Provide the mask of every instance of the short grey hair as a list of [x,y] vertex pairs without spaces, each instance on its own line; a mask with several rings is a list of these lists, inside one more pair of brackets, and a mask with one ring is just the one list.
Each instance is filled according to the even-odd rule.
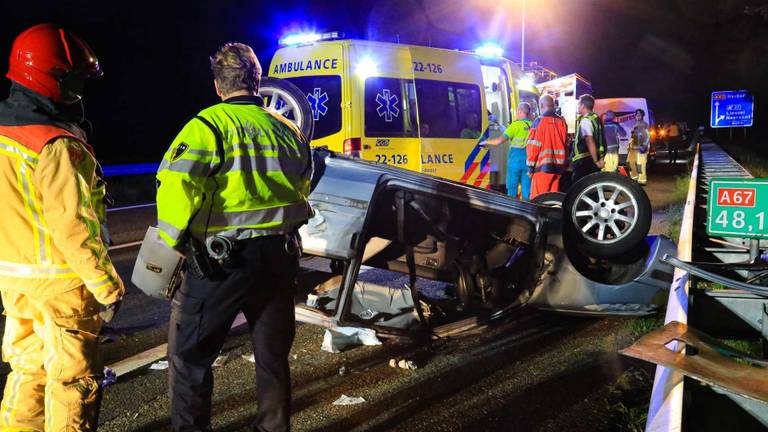
[[554,108],[554,105],[555,106],[553,97],[551,95],[545,94],[540,97],[539,101],[540,105],[545,107],[548,108]]
[[527,102],[520,102],[517,107],[517,109],[523,111],[526,115],[530,115],[530,114],[532,110],[530,104]]

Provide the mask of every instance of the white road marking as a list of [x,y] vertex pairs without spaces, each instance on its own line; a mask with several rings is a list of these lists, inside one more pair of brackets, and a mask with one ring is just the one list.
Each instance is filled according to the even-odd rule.
[[156,203],[149,203],[147,204],[141,204],[137,205],[120,207],[109,208],[105,211],[109,212],[113,212],[118,211],[135,209],[151,207],[156,206]]
[[122,249],[137,246],[142,244],[143,240],[139,240],[141,241],[137,241],[110,246],[108,249],[109,251]]
[[[119,377],[123,375],[153,363],[167,357],[167,342],[137,354],[111,364],[107,366]],[[246,317],[241,313],[236,316],[231,328],[233,329],[247,323]]]

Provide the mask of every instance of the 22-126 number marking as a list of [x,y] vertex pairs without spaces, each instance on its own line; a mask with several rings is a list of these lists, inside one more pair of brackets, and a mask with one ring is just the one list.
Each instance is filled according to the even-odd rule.
[[443,74],[443,68],[441,64],[424,63],[417,61],[413,61],[413,70],[416,72],[428,72],[438,74]]

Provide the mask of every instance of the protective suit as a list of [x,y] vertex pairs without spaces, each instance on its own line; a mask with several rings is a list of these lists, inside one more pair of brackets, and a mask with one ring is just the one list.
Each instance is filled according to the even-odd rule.
[[632,131],[627,159],[630,170],[630,174],[632,179],[644,186],[647,182],[647,161],[650,142],[649,125],[644,121],[638,121]]
[[[104,184],[96,175],[97,161],[75,121],[82,113],[63,102],[61,91],[49,86],[60,81],[29,81],[33,74],[19,73],[24,66],[13,62],[15,51],[25,52],[26,66],[33,67],[52,63],[47,56],[58,48],[67,49],[69,67],[73,68],[79,55],[96,61],[90,50],[84,54],[80,48],[82,41],[53,25],[40,25],[23,32],[14,43],[8,77],[13,80],[10,97],[0,103],[0,191],[5,209],[3,222],[0,226],[0,290],[6,317],[1,356],[11,367],[0,407],[0,430],[90,431],[96,429],[100,397],[99,383],[102,372],[98,354],[99,304],[114,304],[123,296],[124,287],[109,258],[100,234],[100,210]],[[54,43],[40,47],[41,41]]]

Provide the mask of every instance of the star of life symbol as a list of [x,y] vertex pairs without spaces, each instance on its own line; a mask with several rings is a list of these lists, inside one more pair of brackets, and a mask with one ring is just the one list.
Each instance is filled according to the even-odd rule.
[[310,104],[313,115],[313,120],[318,121],[321,115],[323,116],[328,112],[328,108],[326,104],[329,98],[326,92],[322,92],[322,88],[314,88],[313,93],[307,94],[307,98]]
[[381,93],[377,93],[375,100],[378,104],[377,108],[377,112],[380,117],[384,117],[386,122],[392,122],[394,117],[398,117],[400,111],[397,105],[399,101],[398,97],[395,95],[390,93],[390,89],[383,89]]

